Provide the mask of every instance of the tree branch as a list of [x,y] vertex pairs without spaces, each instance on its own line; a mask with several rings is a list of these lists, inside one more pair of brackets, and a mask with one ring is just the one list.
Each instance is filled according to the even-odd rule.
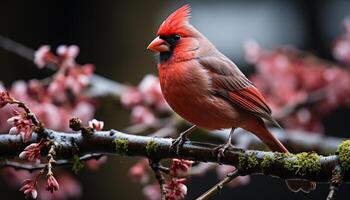
[[[12,167],[17,170],[27,170],[30,172],[43,169],[46,167],[46,164],[38,163],[26,163],[14,161],[4,160],[6,161],[0,162],[0,167]],[[78,158],[81,161],[85,161],[93,159],[97,160],[101,158],[104,155],[102,154],[87,154]],[[73,164],[72,160],[62,159],[61,160],[57,160],[54,164],[53,162],[53,166],[59,166],[61,167],[70,166]]]
[[[56,159],[67,159],[71,158],[75,155],[84,155],[94,153],[115,154],[126,156],[139,156],[157,160],[175,158],[206,162],[212,162],[217,163],[217,155],[213,153],[213,149],[218,145],[194,142],[186,142],[184,145],[180,155],[176,155],[176,149],[172,148],[173,139],[167,138],[160,138],[145,136],[132,135],[119,132],[114,130],[97,132],[88,137],[84,137],[81,133],[64,133],[51,130],[47,130],[49,138],[55,141],[56,147]],[[234,150],[229,150],[225,152],[225,157],[221,158],[220,162],[224,164],[236,166],[240,175],[255,174],[262,174],[269,175],[286,179],[305,179],[320,182],[331,182],[333,171],[338,165],[339,155],[323,156],[318,156],[316,153],[286,154],[260,151],[244,150],[240,151]],[[0,136],[0,157],[5,158],[12,158],[18,156],[21,151],[28,145],[23,143],[20,136],[6,134]],[[350,174],[347,169],[343,169],[343,182],[350,181]],[[41,140],[35,132],[30,143]],[[43,156],[48,150],[43,150]]]

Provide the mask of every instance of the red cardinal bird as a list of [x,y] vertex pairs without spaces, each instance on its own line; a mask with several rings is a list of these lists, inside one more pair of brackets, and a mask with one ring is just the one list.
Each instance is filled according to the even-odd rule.
[[[158,71],[162,92],[166,100],[174,111],[187,120],[197,126],[211,130],[227,128],[232,128],[230,134],[229,139],[223,149],[224,150],[231,145],[231,137],[235,128],[242,128],[253,133],[258,137],[273,151],[284,152],[289,152],[278,139],[267,129],[263,119],[278,124],[271,116],[271,111],[264,98],[257,88],[250,82],[234,63],[215,48],[215,46],[203,35],[189,23],[190,11],[188,3],[174,12],[161,24],[157,33],[157,37],[149,44],[148,49],[159,53]],[[300,190],[307,192],[315,189],[316,183],[299,180],[287,180],[287,184],[292,191],[296,192]]]

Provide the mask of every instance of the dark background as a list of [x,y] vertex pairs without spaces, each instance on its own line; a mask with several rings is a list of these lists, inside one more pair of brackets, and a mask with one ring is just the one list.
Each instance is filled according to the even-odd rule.
[[[244,61],[242,44],[248,39],[255,39],[265,48],[273,48],[287,44],[315,54],[323,58],[332,59],[330,48],[334,40],[341,32],[341,23],[345,16],[350,15],[350,1],[306,1],[302,0],[292,1],[267,0],[253,1],[227,1],[223,0],[209,1],[164,1],[160,0],[128,1],[14,1],[0,1],[0,34],[11,38],[34,49],[43,44],[49,44],[54,48],[61,44],[77,44],[81,49],[81,53],[77,60],[81,63],[91,63],[96,64],[96,73],[120,82],[137,84],[146,73],[156,73],[155,61],[152,54],[146,50],[146,46],[154,37],[157,29],[162,20],[175,9],[187,2],[192,4],[192,17],[191,22],[221,50],[238,64],[245,71],[251,71],[248,65]],[[144,199],[141,192],[141,187],[131,182],[126,174],[129,167],[137,160],[133,158],[113,157],[98,171],[94,172],[84,170],[77,176],[83,186],[83,199]],[[266,177],[254,176],[250,185],[232,189],[225,189],[218,195],[214,199],[315,199],[325,199],[328,192],[328,185],[321,185],[311,194],[294,194],[288,191],[282,180]],[[8,86],[13,80],[38,78],[47,76],[47,72],[43,70],[38,70],[31,62],[0,49],[0,79]],[[326,133],[346,137],[350,130],[350,125],[346,125],[350,114],[349,110],[341,109],[325,120],[326,128]],[[128,116],[126,111],[119,111],[117,105],[115,110],[103,106],[97,114],[98,118],[106,122],[107,128],[120,129],[128,125]],[[204,177],[190,178],[188,199],[193,199],[214,184],[217,180],[215,174],[211,173]],[[0,180],[0,199],[22,199],[23,195]],[[349,185],[343,185],[337,199],[347,199],[350,194]]]

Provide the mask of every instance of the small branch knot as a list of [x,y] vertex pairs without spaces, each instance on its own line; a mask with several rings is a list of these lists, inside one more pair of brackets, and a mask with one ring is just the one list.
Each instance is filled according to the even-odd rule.
[[69,127],[74,131],[79,131],[81,130],[83,126],[82,125],[82,121],[78,118],[71,118],[69,121]]
[[70,119],[69,123],[69,127],[74,131],[81,131],[83,136],[89,136],[93,135],[94,132],[94,128],[90,127],[86,127],[82,125],[82,121],[78,118],[74,118]]

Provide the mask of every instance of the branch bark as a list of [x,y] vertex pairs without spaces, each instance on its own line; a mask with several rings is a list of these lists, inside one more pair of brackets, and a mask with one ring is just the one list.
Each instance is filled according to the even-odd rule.
[[[180,155],[177,155],[176,148],[172,148],[173,139],[167,138],[160,138],[145,136],[132,135],[119,132],[114,130],[97,132],[89,136],[85,136],[80,133],[64,133],[51,130],[47,130],[50,139],[54,141],[57,147],[56,154],[56,159],[69,159],[76,155],[82,156],[88,154],[97,153],[130,156],[139,156],[157,160],[175,158],[204,162],[212,162],[217,163],[218,158],[216,153],[213,153],[213,149],[218,146],[212,144],[193,142],[185,142]],[[295,155],[286,155],[278,153],[250,150],[244,150],[240,151],[234,150],[228,150],[220,161],[223,164],[232,165],[238,167],[240,175],[255,174],[262,174],[269,175],[285,179],[305,179],[320,182],[330,182],[332,179],[332,173],[335,168],[339,166],[339,159],[338,155],[324,156],[317,156],[319,159],[319,169],[314,169],[314,165],[309,165],[307,161],[305,166],[300,162],[299,154]],[[28,145],[23,143],[20,136],[5,134],[0,136],[0,157],[5,158],[10,158],[17,157],[22,150]],[[343,170],[343,181],[346,182],[350,181],[350,174],[347,170]],[[35,132],[30,143],[39,142],[40,138]],[[262,164],[267,157],[272,158],[273,162]],[[47,154],[47,150],[43,150],[43,155]]]

